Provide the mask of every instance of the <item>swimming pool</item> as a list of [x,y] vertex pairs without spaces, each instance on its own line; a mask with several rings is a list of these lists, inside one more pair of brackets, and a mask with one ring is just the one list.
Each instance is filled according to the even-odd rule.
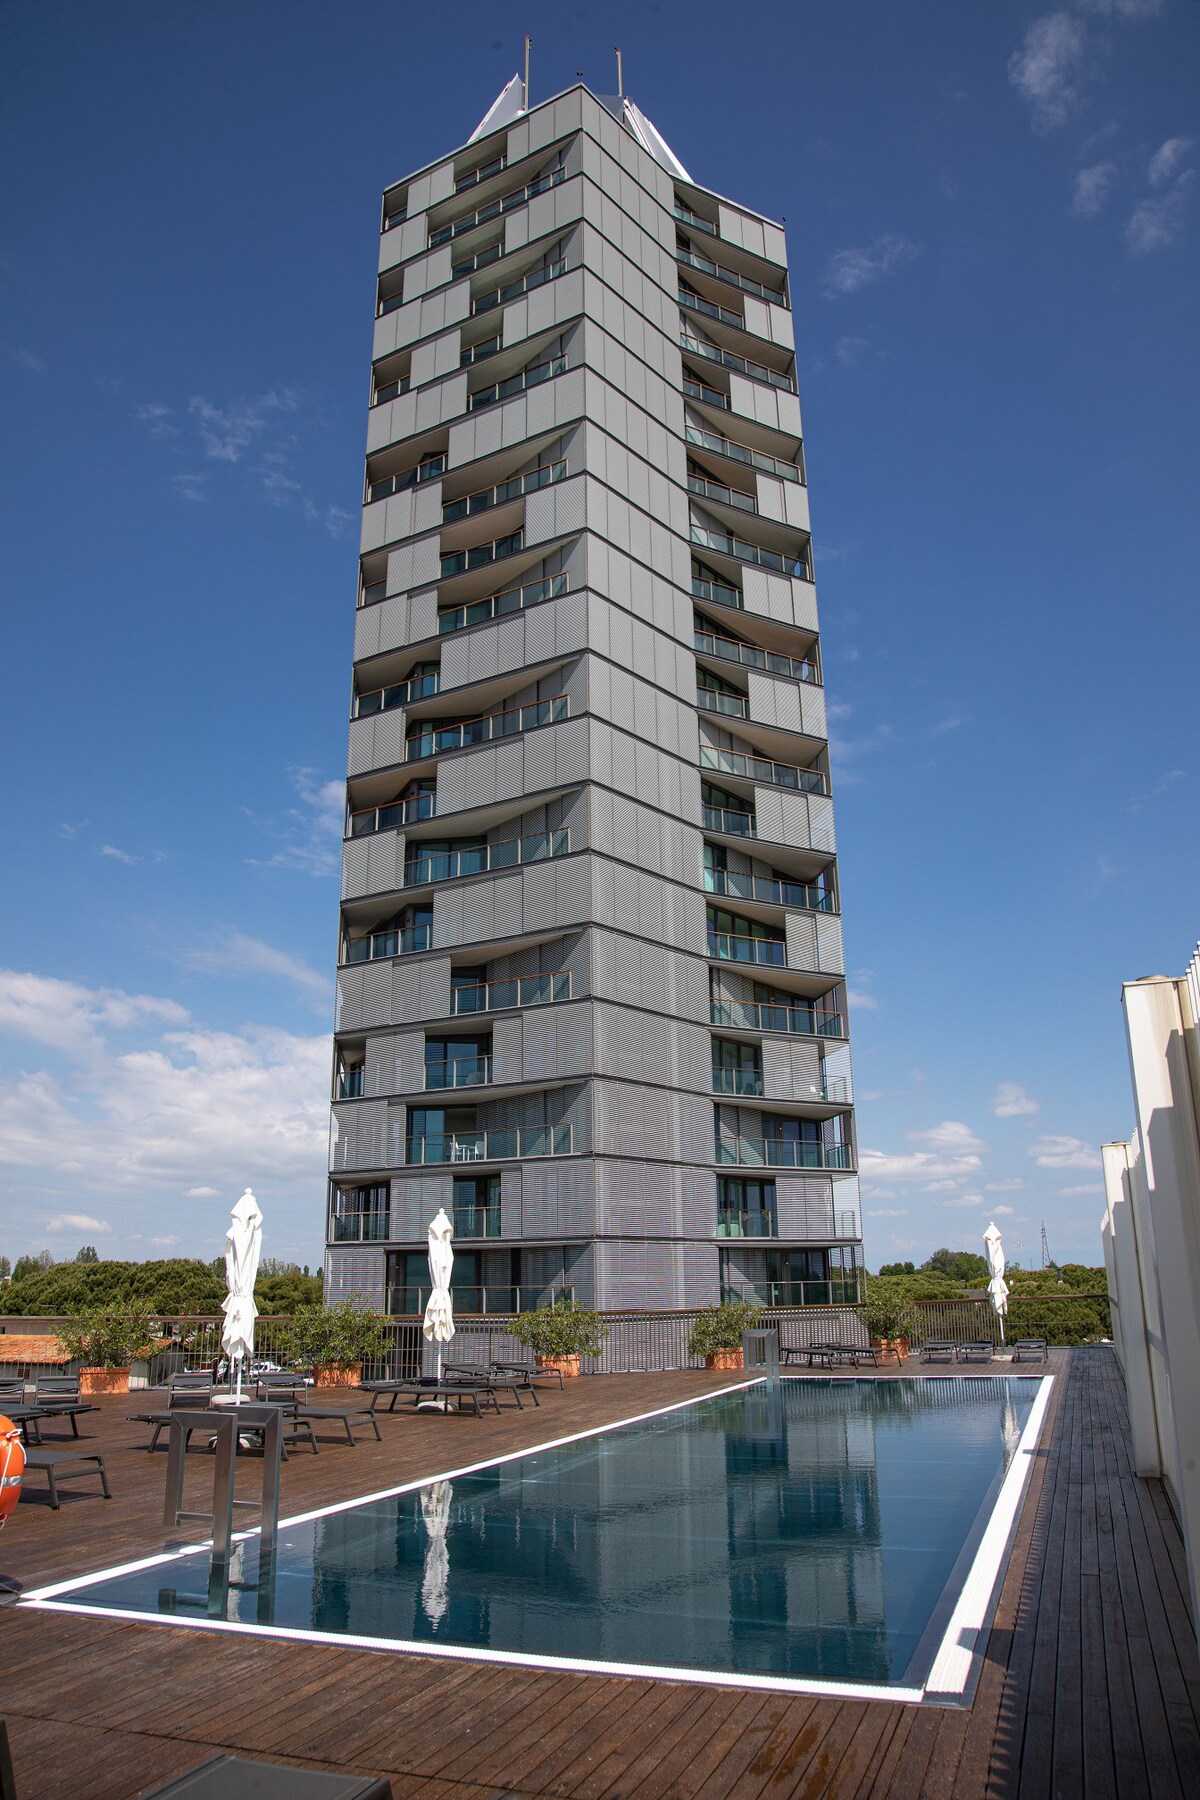
[[802,1379],[752,1383],[555,1444],[281,1522],[273,1567],[258,1570],[257,1535],[246,1533],[227,1579],[212,1580],[205,1549],[172,1553],[37,1592],[25,1603],[431,1654],[762,1687],[963,1703],[969,1697],[1050,1386],[1050,1378],[989,1377],[890,1381]]

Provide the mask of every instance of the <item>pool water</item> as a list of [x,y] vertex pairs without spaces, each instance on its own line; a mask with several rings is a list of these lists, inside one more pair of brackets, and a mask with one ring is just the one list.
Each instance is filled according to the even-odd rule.
[[[88,1608],[277,1628],[426,1647],[665,1669],[887,1686],[922,1685],[1038,1392],[1037,1377],[883,1381],[795,1380],[750,1385],[620,1427],[281,1527],[273,1570],[257,1571],[257,1537],[245,1540],[228,1581],[210,1585],[208,1555],[189,1551],[75,1589]],[[403,1427],[392,1435],[403,1457]]]

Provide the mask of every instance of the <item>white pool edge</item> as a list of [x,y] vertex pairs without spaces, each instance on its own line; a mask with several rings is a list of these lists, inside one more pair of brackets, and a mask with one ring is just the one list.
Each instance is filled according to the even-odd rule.
[[[93,1617],[391,1653],[552,1670],[567,1673],[667,1681],[720,1688],[914,1704],[963,1705],[977,1682],[1022,1503],[1040,1441],[1054,1376],[1041,1376],[1029,1416],[924,1685],[920,1686],[842,1682],[581,1659],[371,1636],[101,1607],[62,1598],[120,1576],[177,1563],[211,1548],[212,1539],[45,1586],[21,1597],[18,1606]],[[726,1394],[761,1385],[759,1377],[642,1413],[435,1475],[431,1475],[280,1520],[278,1531],[411,1492],[438,1482],[453,1480],[660,1417]],[[234,1534],[239,1542],[256,1536],[258,1527]]]

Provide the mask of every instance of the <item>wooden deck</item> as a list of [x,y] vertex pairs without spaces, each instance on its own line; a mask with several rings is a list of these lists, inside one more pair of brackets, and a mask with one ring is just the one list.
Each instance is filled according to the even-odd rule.
[[[1200,1663],[1188,1614],[1181,1541],[1160,1488],[1131,1476],[1123,1385],[1109,1349],[1055,1353],[1057,1383],[974,1705],[958,1710],[726,1691],[702,1686],[536,1671],[306,1645],[15,1609],[0,1612],[0,1703],[12,1738],[19,1800],[127,1800],[221,1749],[314,1767],[388,1774],[397,1800],[485,1800],[544,1795],[560,1800],[785,1800],[785,1796],[886,1796],[891,1800],[1052,1800],[1200,1794]],[[398,1417],[384,1424],[384,1443],[295,1455],[284,1468],[284,1515],[723,1387],[738,1378],[677,1374],[590,1378],[545,1395],[542,1408],[493,1418]],[[160,1549],[164,1457],[148,1458],[120,1400],[92,1417],[87,1445],[104,1450],[117,1499],[68,1498],[59,1513],[28,1499],[0,1537],[0,1571],[28,1588]]]

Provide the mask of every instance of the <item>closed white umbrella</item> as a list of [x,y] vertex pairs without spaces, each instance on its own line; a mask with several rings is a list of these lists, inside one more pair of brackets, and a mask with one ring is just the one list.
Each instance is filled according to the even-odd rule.
[[243,1366],[253,1359],[254,1333],[257,1310],[254,1299],[254,1289],[262,1248],[262,1213],[252,1192],[248,1187],[232,1210],[231,1222],[226,1234],[226,1265],[227,1295],[223,1305],[225,1320],[222,1336],[222,1346],[231,1368],[236,1369],[235,1400],[240,1401]]
[[1009,1289],[1004,1278],[1006,1265],[1002,1243],[1001,1234],[993,1222],[984,1234],[985,1249],[990,1275],[988,1287],[993,1306],[999,1321],[1001,1342],[1005,1342],[1004,1329],[1004,1320],[1007,1313]]
[[435,1630],[447,1611],[448,1599],[449,1562],[446,1535],[449,1523],[449,1512],[453,1489],[449,1481],[437,1481],[421,1491],[421,1509],[427,1537],[421,1598],[424,1611]]
[[440,1378],[442,1366],[442,1346],[453,1338],[455,1331],[450,1285],[454,1258],[452,1248],[453,1224],[442,1207],[428,1228],[428,1262],[431,1284],[431,1291],[424,1314],[422,1330],[426,1340],[436,1344],[436,1374]]

